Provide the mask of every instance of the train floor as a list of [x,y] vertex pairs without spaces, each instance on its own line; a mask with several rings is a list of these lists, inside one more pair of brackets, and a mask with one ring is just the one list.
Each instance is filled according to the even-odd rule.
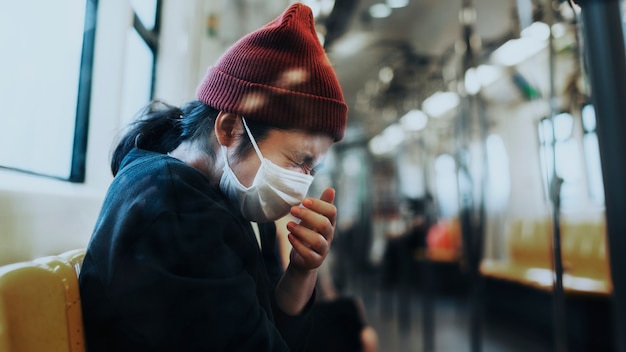
[[[383,283],[376,271],[364,273],[351,273],[343,283],[342,294],[360,297],[364,304],[368,322],[378,333],[380,352],[436,352],[454,352],[477,351],[472,348],[471,318],[472,304],[466,284],[445,286],[433,285],[430,295],[420,285],[421,280],[415,280],[413,285],[401,285],[392,286]],[[478,341],[479,350],[485,352],[546,352],[554,350],[551,339],[525,327],[514,319],[487,317],[482,313],[479,334],[480,338],[472,341]]]

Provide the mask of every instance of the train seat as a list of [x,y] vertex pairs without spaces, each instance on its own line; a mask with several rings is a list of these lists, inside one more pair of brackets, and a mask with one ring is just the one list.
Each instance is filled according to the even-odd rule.
[[549,290],[552,284],[551,267],[551,230],[546,220],[536,220],[518,219],[511,222],[506,244],[508,258],[500,260],[484,259],[481,263],[480,271],[483,275],[499,279],[513,281],[541,289]]
[[80,251],[71,251],[65,258],[63,255],[38,258],[32,261],[10,264],[0,267],[0,350],[9,352],[56,351],[85,352],[78,280],[75,264],[70,263],[67,258],[71,254],[80,262]]
[[85,249],[80,248],[78,249],[70,250],[60,254],[59,256],[65,259],[74,269],[77,276],[79,275],[82,265],[83,260],[86,252]]
[[528,221],[530,220],[518,220],[513,225],[513,230],[509,239],[509,255],[513,264],[521,266],[525,268],[529,267],[536,268],[551,268],[551,252],[550,254],[552,232],[548,224],[542,220]]
[[607,255],[605,229],[603,223],[580,222],[581,223],[564,223],[562,226],[562,260],[565,274],[563,279],[565,289],[572,291],[572,292],[606,294],[610,293],[612,289],[611,285],[610,272]]
[[[552,290],[553,284],[553,234],[551,222],[546,220],[520,220],[512,221],[507,239],[508,258],[503,260],[483,259],[480,269],[483,275],[497,279],[512,281],[544,290]],[[598,295],[605,296],[611,293],[611,285],[608,262],[606,255],[606,243],[604,225],[600,223],[582,222],[578,223],[568,222],[563,222],[561,226],[561,237],[562,261],[564,270],[563,279],[564,290],[569,293]]]

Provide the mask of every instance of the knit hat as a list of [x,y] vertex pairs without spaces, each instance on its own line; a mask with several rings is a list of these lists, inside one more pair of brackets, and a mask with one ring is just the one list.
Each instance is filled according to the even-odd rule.
[[294,3],[277,18],[263,27],[243,37],[225,52],[214,66],[210,67],[196,91],[198,100],[219,110],[237,114],[243,116],[248,120],[255,121],[283,128],[293,128],[330,134],[336,142],[343,138],[347,120],[347,107],[336,75],[317,36],[312,13],[308,7],[300,3]]

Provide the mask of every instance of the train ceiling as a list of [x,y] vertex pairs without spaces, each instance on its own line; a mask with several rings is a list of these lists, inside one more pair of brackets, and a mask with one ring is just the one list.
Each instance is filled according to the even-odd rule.
[[377,3],[385,3],[385,0],[335,0],[333,11],[319,20],[326,32],[325,46],[342,84],[346,98],[350,107],[348,139],[358,140],[371,138],[410,109],[417,108],[426,97],[439,90],[445,90],[446,65],[455,54],[455,45],[462,40],[462,26],[459,20],[463,2],[470,3],[475,9],[476,19],[474,29],[484,48],[501,44],[512,36],[516,19],[515,0],[409,0],[405,7],[392,9],[387,18],[376,18],[371,15],[370,8]]

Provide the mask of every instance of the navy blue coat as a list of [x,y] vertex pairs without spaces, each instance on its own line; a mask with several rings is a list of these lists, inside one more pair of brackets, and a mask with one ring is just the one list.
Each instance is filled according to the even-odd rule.
[[303,351],[311,324],[310,315],[311,299],[303,314],[297,317],[287,316],[277,308],[274,299],[274,287],[282,272],[276,253],[275,224],[260,224],[263,251],[260,250],[250,224],[232,207],[217,188],[195,169],[169,156],[133,148],[124,160],[109,189],[87,250],[79,279],[88,351]]

